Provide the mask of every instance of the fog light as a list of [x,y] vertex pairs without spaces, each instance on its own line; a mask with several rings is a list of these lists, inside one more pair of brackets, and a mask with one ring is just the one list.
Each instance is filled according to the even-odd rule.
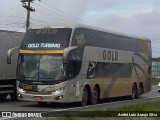
[[18,94],[18,97],[21,98],[22,98],[22,95]]
[[62,99],[63,97],[63,95],[59,96],[59,99]]
[[59,96],[58,96],[54,99],[59,100],[63,98],[63,95]]

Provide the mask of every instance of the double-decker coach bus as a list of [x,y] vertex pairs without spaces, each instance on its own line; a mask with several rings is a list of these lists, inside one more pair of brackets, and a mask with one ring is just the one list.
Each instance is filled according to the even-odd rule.
[[43,27],[37,27],[28,29],[21,44],[18,62],[17,71],[17,86],[18,96],[20,100],[31,101],[36,101],[40,104],[45,104],[48,102],[56,102],[60,103],[77,102],[82,103],[80,105],[95,104],[101,99],[113,97],[124,96],[130,96],[131,99],[139,98],[142,94],[151,91],[151,42],[147,40],[129,37],[124,35],[117,34],[98,28],[85,25],[76,25],[70,24],[68,25],[49,26]]

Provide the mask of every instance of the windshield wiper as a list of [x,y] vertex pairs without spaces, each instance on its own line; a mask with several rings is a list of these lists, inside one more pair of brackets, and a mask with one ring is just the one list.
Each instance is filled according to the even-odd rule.
[[24,75],[18,75],[18,78],[24,78],[22,79],[27,78],[38,78],[36,77],[27,77]]

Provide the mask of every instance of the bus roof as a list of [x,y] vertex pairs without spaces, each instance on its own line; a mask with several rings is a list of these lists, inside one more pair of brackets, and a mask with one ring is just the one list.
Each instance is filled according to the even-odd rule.
[[[94,27],[90,28],[92,26],[88,25],[79,23],[55,23],[53,24],[45,24],[31,27],[28,29],[32,29],[45,28],[79,28],[80,27],[94,29],[92,28]],[[95,30],[97,30],[96,28]]]
[[108,30],[104,28],[99,27],[95,25],[91,25],[90,23],[90,25],[79,23],[57,23],[53,24],[44,24],[36,26],[33,26],[28,29],[33,29],[48,28],[73,28],[71,29],[79,28],[83,28],[95,30],[105,32],[114,34],[122,36],[134,38],[144,40],[149,40],[147,38],[143,37],[137,37],[130,35],[129,35],[122,33],[109,30]]

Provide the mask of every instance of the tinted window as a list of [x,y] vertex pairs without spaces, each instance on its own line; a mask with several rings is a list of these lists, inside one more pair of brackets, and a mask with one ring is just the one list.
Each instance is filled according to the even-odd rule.
[[75,29],[73,36],[71,45],[74,46],[92,46],[106,48],[116,49],[129,51],[133,51],[142,52],[141,44],[139,42],[141,41],[138,39],[129,37],[115,34],[107,32],[104,32],[96,30],[89,29],[83,28],[79,28]]
[[83,62],[79,61],[75,61],[71,60],[69,62],[69,68],[68,66],[69,71],[68,69],[69,74],[69,78],[73,78],[79,74],[81,67],[81,63]]
[[97,62],[99,63],[95,62],[90,62],[88,66],[87,78],[111,78],[115,77],[122,78],[127,78],[131,77],[133,66],[129,64],[125,63],[109,63]]
[[26,33],[21,45],[21,48],[24,49],[63,49],[69,46],[69,42],[71,34],[72,29],[70,28],[58,28],[50,29],[44,28],[46,29],[29,29]]

